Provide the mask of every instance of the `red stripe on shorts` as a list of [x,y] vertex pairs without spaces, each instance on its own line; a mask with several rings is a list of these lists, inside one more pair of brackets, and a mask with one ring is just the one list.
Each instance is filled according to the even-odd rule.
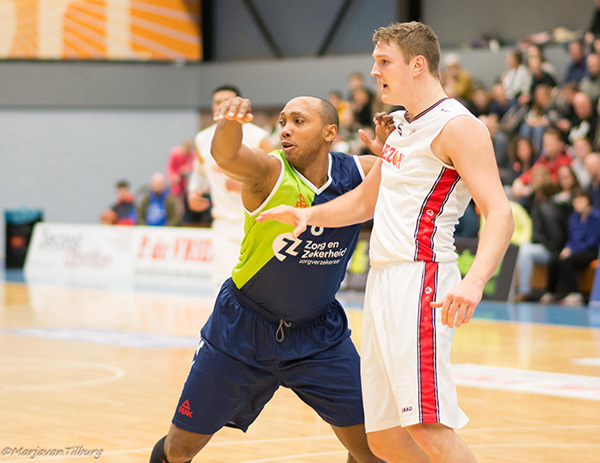
[[426,262],[423,281],[421,290],[419,318],[419,387],[420,399],[419,410],[422,423],[434,423],[439,422],[438,411],[436,356],[436,339],[434,313],[430,303],[435,300],[438,264],[434,262]]
[[439,176],[428,195],[422,208],[418,220],[416,234],[416,245],[417,249],[415,261],[430,261],[434,260],[433,244],[433,237],[435,230],[435,220],[440,213],[450,193],[453,189],[459,177],[457,171],[451,169],[443,168]]

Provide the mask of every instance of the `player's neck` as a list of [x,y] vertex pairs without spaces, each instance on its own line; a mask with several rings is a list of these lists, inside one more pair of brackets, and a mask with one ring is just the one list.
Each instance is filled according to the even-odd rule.
[[319,190],[328,181],[329,167],[329,150],[316,157],[312,160],[302,165],[294,165],[297,171],[299,172]]
[[413,118],[437,103],[439,101],[447,97],[442,87],[438,81],[430,81],[420,86],[414,93],[414,97],[409,101],[403,105],[406,109],[408,114],[408,121],[412,120]]

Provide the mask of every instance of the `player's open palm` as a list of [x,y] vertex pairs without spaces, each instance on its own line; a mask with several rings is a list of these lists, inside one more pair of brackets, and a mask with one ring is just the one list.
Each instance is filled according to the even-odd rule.
[[262,212],[257,218],[257,222],[262,222],[268,220],[274,220],[291,225],[295,227],[292,233],[292,237],[296,238],[306,229],[307,225],[306,209],[300,209],[285,205],[281,205]]

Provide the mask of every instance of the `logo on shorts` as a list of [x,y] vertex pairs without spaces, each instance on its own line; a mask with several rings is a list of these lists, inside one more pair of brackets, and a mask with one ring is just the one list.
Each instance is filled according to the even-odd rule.
[[403,407],[401,411],[401,413],[406,413],[412,411],[412,406],[407,406],[409,407]]
[[185,400],[185,402],[179,407],[178,412],[190,418],[192,418],[192,413],[193,413],[190,408],[189,401],[190,400]]

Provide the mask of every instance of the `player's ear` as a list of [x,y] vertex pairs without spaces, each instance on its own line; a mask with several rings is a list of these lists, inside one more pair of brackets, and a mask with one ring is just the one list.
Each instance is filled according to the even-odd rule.
[[427,63],[425,58],[421,55],[416,55],[418,56],[413,57],[411,61],[412,61],[412,71],[415,76],[427,70]]
[[330,143],[333,141],[337,134],[338,130],[338,126],[335,124],[329,124],[324,126],[324,137],[326,141]]

